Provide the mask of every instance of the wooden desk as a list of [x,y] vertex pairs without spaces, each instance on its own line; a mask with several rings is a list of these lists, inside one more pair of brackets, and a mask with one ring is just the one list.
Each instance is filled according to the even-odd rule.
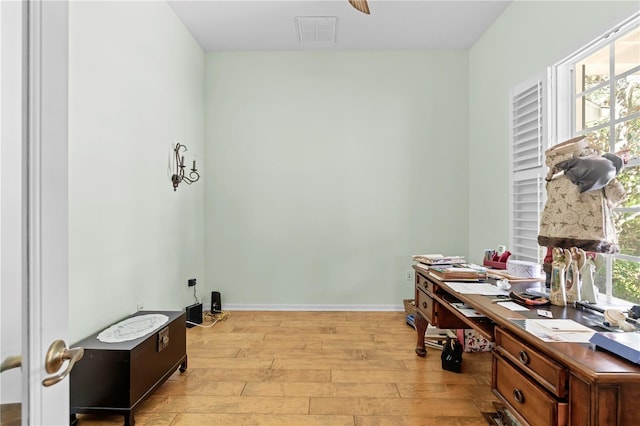
[[[539,318],[534,309],[527,312],[514,312],[492,303],[490,297],[478,295],[465,295],[457,293],[419,267],[414,266],[416,273],[415,285],[417,342],[416,353],[420,356],[426,356],[424,336],[428,323],[441,328],[472,328],[488,339],[497,343],[493,353],[492,388],[494,393],[524,425],[621,426],[640,424],[640,413],[634,405],[640,401],[640,366],[603,351],[596,350],[593,345],[585,343],[552,343],[544,342],[517,325],[511,319]],[[551,310],[555,318],[569,318],[592,327],[603,320],[597,313],[585,312],[569,307],[544,307]],[[483,314],[486,318],[467,318],[449,304],[453,301],[461,301]]]

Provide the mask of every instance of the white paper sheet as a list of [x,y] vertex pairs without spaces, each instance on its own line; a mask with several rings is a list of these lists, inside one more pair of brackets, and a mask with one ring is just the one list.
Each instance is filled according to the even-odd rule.
[[580,332],[591,333],[594,331],[589,328],[573,320],[569,319],[532,319],[528,321],[530,321],[537,325],[543,327],[549,331],[556,333],[565,333]]
[[499,302],[496,304],[512,311],[526,311],[530,310],[528,308],[518,304],[514,302],[506,301],[508,302]]
[[459,293],[464,294],[496,295],[508,295],[508,292],[500,289],[493,285],[486,283],[453,282],[444,282],[453,290]]
[[[511,321],[521,326],[528,332],[546,342],[564,342],[589,343],[591,336],[596,332],[586,327],[583,327],[588,331],[561,331],[553,330],[552,325],[554,321],[568,321],[573,322],[575,321],[569,320],[541,319],[511,319]],[[577,323],[576,324],[580,327],[568,326],[567,330],[572,328],[576,329],[583,326]],[[541,322],[550,322],[546,326],[540,325]]]

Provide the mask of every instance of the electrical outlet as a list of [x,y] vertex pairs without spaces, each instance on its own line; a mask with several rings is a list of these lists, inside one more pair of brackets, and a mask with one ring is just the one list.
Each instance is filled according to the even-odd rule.
[[143,302],[138,302],[136,306],[136,311],[140,311],[144,309],[144,306]]
[[413,281],[414,279],[414,271],[412,270],[408,270],[406,273],[406,281]]
[[190,279],[188,279],[188,287],[191,287],[196,285],[196,279],[194,278]]

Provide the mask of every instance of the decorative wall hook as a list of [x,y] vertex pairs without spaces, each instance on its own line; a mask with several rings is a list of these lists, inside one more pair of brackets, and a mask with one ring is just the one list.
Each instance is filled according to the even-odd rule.
[[193,165],[188,176],[185,176],[184,166],[185,159],[184,154],[187,150],[186,146],[180,143],[177,143],[174,149],[174,161],[173,174],[171,178],[174,190],[175,192],[179,184],[182,182],[189,184],[193,183],[199,180],[200,176],[197,170],[195,158],[193,161]]

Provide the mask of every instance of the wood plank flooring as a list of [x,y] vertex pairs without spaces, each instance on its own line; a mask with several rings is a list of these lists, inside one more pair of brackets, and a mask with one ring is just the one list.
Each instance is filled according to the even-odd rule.
[[[234,311],[223,321],[210,328],[195,327],[187,330],[188,370],[181,375],[178,371],[135,411],[136,426],[243,425],[414,426],[478,426],[487,424],[482,415],[483,411],[493,411],[490,387],[491,353],[464,353],[461,374],[441,370],[439,350],[429,348],[426,358],[417,357],[414,352],[416,333],[405,321],[405,312],[306,312]],[[123,416],[79,415],[80,425],[123,425]]]

